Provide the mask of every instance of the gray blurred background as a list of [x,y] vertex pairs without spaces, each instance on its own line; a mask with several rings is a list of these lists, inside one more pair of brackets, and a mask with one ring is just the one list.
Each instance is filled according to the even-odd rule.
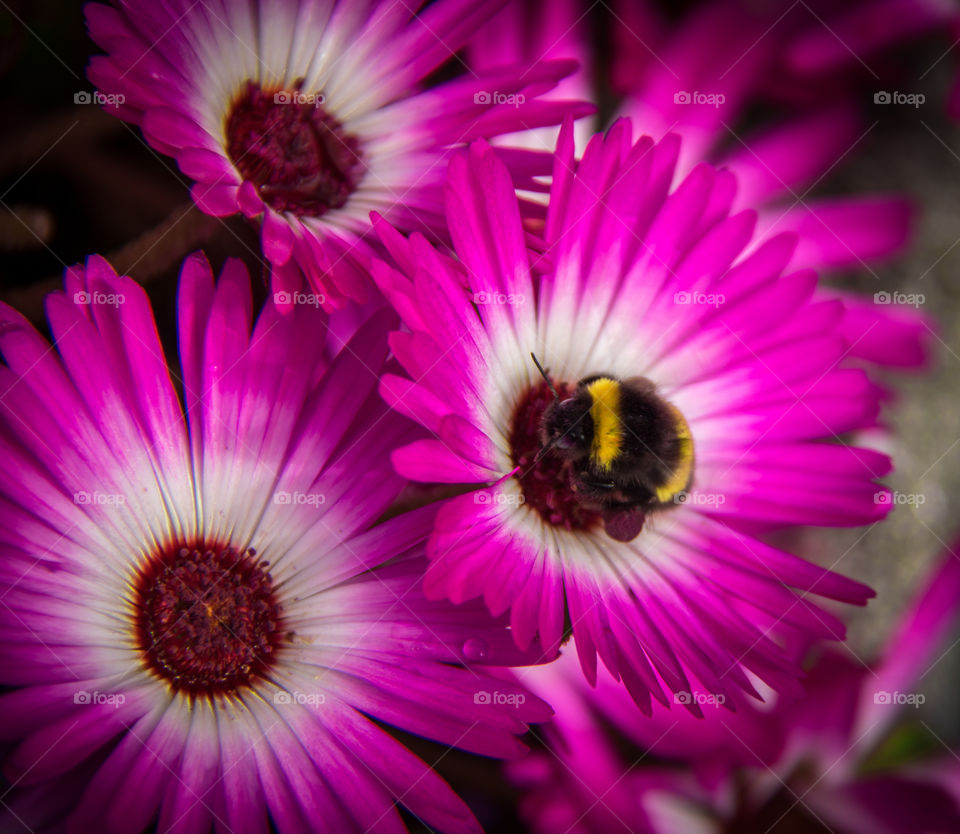
[[[894,472],[885,481],[899,493],[922,496],[923,503],[896,505],[886,521],[872,528],[807,535],[807,543],[813,551],[822,545],[829,563],[845,553],[837,569],[872,585],[878,597],[850,617],[850,650],[868,660],[888,636],[894,621],[937,558],[960,538],[960,282],[960,126],[947,119],[943,106],[956,69],[952,60],[940,61],[926,77],[920,78],[944,52],[940,44],[917,57],[916,79],[904,78],[900,90],[925,93],[927,101],[919,107],[873,107],[869,112],[876,123],[861,146],[818,191],[822,193],[892,191],[908,194],[916,204],[915,235],[905,254],[891,262],[874,266],[875,276],[865,271],[842,276],[833,282],[869,295],[881,290],[923,294],[923,310],[939,322],[931,366],[925,373],[884,373],[882,378],[897,391],[897,399],[885,411],[892,435],[882,446],[894,459]],[[960,640],[927,674],[919,687],[928,699],[919,714],[946,740],[955,744],[960,736],[960,713],[956,708],[960,671]]]

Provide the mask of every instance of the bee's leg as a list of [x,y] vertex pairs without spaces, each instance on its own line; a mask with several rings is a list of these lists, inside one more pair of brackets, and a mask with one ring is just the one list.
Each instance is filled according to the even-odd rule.
[[579,492],[584,492],[601,494],[608,493],[615,489],[616,483],[609,481],[596,481],[582,476],[575,479],[574,484],[574,491]]
[[642,530],[645,520],[645,511],[637,505],[620,505],[606,508],[602,512],[605,532],[614,540],[624,542],[632,541]]

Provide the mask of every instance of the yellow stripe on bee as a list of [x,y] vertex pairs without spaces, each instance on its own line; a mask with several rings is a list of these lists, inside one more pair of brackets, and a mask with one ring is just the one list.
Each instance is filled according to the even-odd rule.
[[679,461],[669,480],[655,491],[657,500],[662,503],[670,502],[678,494],[688,489],[691,481],[694,458],[693,449],[693,441],[688,424],[680,411],[673,406],[669,406],[676,420],[676,431],[679,442]]
[[589,384],[586,388],[592,399],[590,414],[593,424],[593,437],[591,449],[591,456],[595,465],[602,469],[608,469],[620,453],[623,443],[623,424],[620,417],[620,383],[614,379],[600,378]]

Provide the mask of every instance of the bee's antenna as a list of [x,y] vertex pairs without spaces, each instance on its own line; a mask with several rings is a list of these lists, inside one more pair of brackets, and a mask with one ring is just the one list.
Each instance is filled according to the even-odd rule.
[[[557,390],[551,381],[548,375],[533,352],[531,352],[531,358],[554,396],[555,402],[559,402],[561,398]],[[533,465],[537,464],[555,445],[560,438],[553,438],[542,447],[533,461]]]
[[554,396],[555,400],[560,400],[559,394],[542,366],[533,352],[530,353],[531,357],[540,373],[543,377]]
[[535,457],[531,465],[534,466],[553,448],[559,439],[560,438],[555,438],[546,443],[540,450]]

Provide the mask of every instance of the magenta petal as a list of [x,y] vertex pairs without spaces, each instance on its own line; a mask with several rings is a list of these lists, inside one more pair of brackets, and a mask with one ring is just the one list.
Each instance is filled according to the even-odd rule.
[[438,438],[451,451],[470,463],[489,471],[491,475],[496,475],[495,450],[493,441],[469,421],[455,414],[449,414],[441,417],[438,428]]
[[[111,741],[125,732],[128,725],[144,713],[150,698],[142,691],[128,691],[122,704],[87,705],[38,729],[21,742],[5,765],[6,772],[16,781],[26,784],[43,781],[66,771],[80,763]],[[36,700],[50,697],[52,693],[33,690],[30,694]],[[74,682],[69,692],[71,703],[75,692],[84,690]],[[47,755],[55,743],[59,753],[55,757]],[[84,685],[94,684],[85,680]],[[95,691],[96,686],[92,686],[90,691]]]
[[903,247],[908,237],[912,208],[904,199],[869,197],[815,201],[804,207],[792,209],[777,219],[777,228],[795,230],[800,236],[796,256],[796,263],[822,268],[832,268],[850,265],[859,267],[868,262],[896,253]]
[[441,417],[450,413],[450,406],[423,386],[417,384],[406,378],[391,374],[384,374],[380,381],[380,391],[386,403],[396,410],[414,419],[430,431],[435,433],[439,431]]
[[[915,307],[908,307],[896,302],[892,293],[882,291],[875,294],[872,301],[847,294],[838,295],[846,308],[841,328],[850,344],[850,354],[878,364],[898,368],[921,367],[930,360],[937,330],[935,324],[926,313],[921,312],[920,305],[925,300],[914,294]],[[904,301],[912,300],[905,293]]]
[[237,212],[238,207],[237,198],[237,185],[209,185],[202,183],[195,183],[191,189],[191,195],[195,203],[205,212],[216,217],[222,217],[231,215]]
[[957,624],[960,620],[960,559],[957,555],[960,545],[955,544],[944,552],[889,639],[887,652],[862,692],[858,736],[869,730],[873,739],[879,738],[897,716],[897,708],[887,700],[876,698],[877,693],[916,693],[923,685],[924,677],[942,656],[942,652],[948,647]]
[[492,472],[484,467],[466,461],[442,442],[437,440],[422,440],[410,444],[396,451],[391,458],[398,471],[406,477],[416,480],[450,483],[474,483],[488,480]]
[[153,139],[173,147],[186,148],[190,147],[210,149],[212,145],[212,139],[196,122],[179,112],[168,108],[155,108],[146,113],[143,122],[143,129],[149,139]]
[[237,192],[237,201],[241,212],[248,218],[253,218],[264,212],[265,206],[258,193],[256,187],[252,182],[246,180],[241,183]]
[[265,254],[270,261],[279,266],[284,264],[289,260],[294,248],[294,234],[287,220],[272,211],[266,211],[263,218],[262,243]]
[[239,185],[240,180],[233,166],[228,163],[220,153],[200,148],[189,147],[177,154],[177,163],[184,174],[201,182],[213,184]]

